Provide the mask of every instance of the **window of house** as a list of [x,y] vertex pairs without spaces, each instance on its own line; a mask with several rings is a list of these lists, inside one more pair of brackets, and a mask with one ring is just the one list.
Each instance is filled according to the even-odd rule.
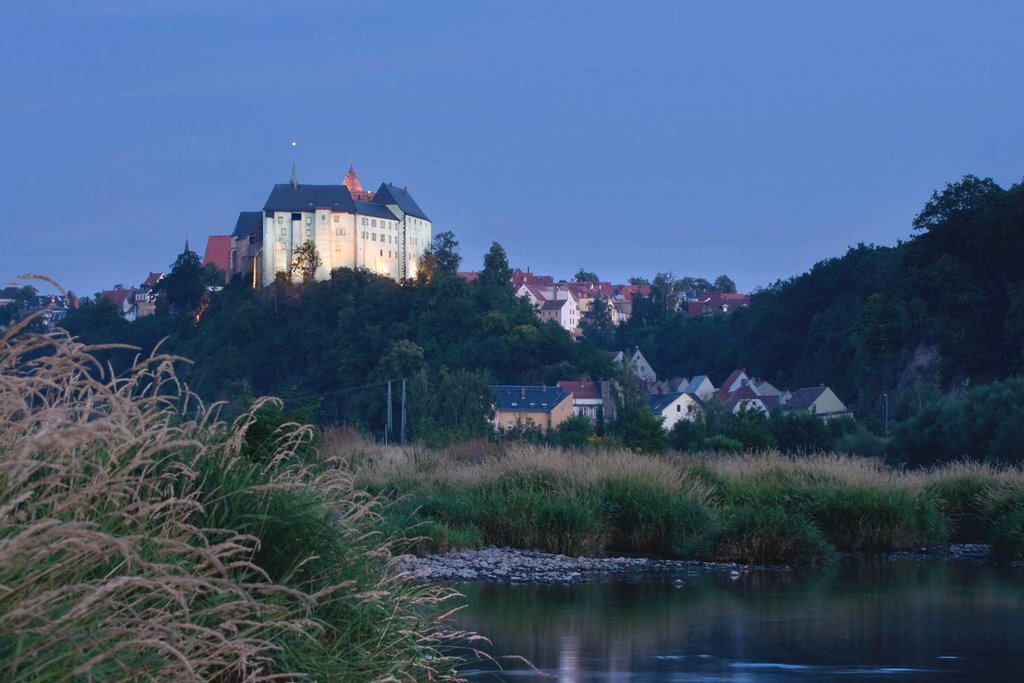
[[283,222],[283,216],[279,216],[281,215],[277,216],[277,222],[278,224],[282,224]]
[[334,215],[333,217],[333,221],[336,223],[338,223],[340,218],[338,215]]
[[376,219],[371,219],[371,227],[375,227],[377,226],[377,222]]
[[280,233],[282,237],[285,237],[286,235],[286,228],[282,227]]
[[307,228],[305,232],[306,232],[306,237],[309,238],[311,237],[311,229]]
[[377,241],[377,233],[371,233],[371,237],[372,241]]
[[311,225],[311,217],[309,216],[307,216],[305,220],[306,224],[307,225]]
[[677,413],[681,412],[681,406],[679,405],[676,406],[677,412]]
[[381,249],[380,251],[380,255],[382,258],[383,254],[383,249]]

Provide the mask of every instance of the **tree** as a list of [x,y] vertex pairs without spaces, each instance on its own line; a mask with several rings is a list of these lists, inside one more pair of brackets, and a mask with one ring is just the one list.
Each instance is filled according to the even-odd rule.
[[498,242],[493,242],[483,261],[484,266],[477,281],[482,287],[511,288],[512,271],[509,265],[506,253],[502,246]]
[[650,281],[646,278],[638,276],[633,276],[628,279],[628,283],[635,286],[644,285],[649,285]]
[[592,282],[594,283],[599,282],[599,276],[594,272],[585,270],[581,268],[574,276],[574,282]]
[[725,274],[719,276],[714,280],[713,289],[722,293],[736,293],[736,286],[733,280],[732,280]]
[[433,238],[430,252],[436,263],[437,271],[452,274],[457,273],[461,262],[461,257],[458,252],[459,243],[455,238],[453,231],[445,231],[438,234]]
[[612,349],[615,343],[615,328],[610,311],[610,302],[598,293],[593,300],[590,310],[584,313],[581,323],[581,328],[585,337],[592,340],[601,348]]
[[158,282],[154,290],[164,295],[171,313],[185,315],[192,315],[202,302],[205,291],[204,274],[203,267],[197,253],[188,249],[186,244],[186,249],[179,255],[171,266],[169,273]]
[[292,272],[300,275],[303,283],[309,282],[314,276],[316,271],[323,263],[314,242],[309,239],[294,251],[291,267]]

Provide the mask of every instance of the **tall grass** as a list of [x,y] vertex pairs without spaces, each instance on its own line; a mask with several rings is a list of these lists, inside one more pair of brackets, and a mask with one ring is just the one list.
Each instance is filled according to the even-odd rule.
[[106,380],[93,355],[100,347],[84,347],[62,334],[27,334],[25,322],[0,336],[0,681],[138,680],[285,681],[458,680],[453,660],[439,646],[448,636],[438,618],[451,591],[407,581],[397,570],[393,542],[382,536],[381,502],[356,487],[344,461],[299,456],[309,448],[310,429],[285,422],[260,438],[261,458],[250,457],[260,412],[275,406],[261,401],[229,425],[195,399],[176,377],[173,357],[142,358],[128,376]]
[[878,460],[831,454],[789,456],[778,453],[648,456],[625,452],[571,452],[548,448],[515,446],[462,458],[440,452],[379,449],[363,457],[356,484],[399,501],[407,520],[419,521],[433,542],[420,545],[420,551],[449,549],[463,536],[473,545],[488,543],[579,554],[632,554],[733,561],[803,563],[818,562],[838,551],[895,551],[939,545],[950,540],[994,543],[998,553],[1014,556],[1017,536],[1024,533],[1024,500],[1024,478],[1019,470],[969,469],[961,464],[920,474],[894,470]]

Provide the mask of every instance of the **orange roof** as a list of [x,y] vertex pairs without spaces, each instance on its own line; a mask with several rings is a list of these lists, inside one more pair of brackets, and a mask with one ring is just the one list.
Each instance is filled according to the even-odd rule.
[[203,261],[203,267],[212,263],[225,272],[229,271],[229,261],[233,240],[233,236],[219,236],[213,235],[208,237],[206,248]]

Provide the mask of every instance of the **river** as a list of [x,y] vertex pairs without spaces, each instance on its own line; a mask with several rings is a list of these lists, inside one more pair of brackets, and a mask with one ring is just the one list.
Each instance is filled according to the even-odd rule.
[[475,582],[456,584],[468,604],[457,616],[457,626],[487,635],[493,643],[485,648],[488,655],[519,654],[534,663],[536,671],[512,659],[476,658],[464,671],[471,681],[561,681],[570,682],[724,681],[941,680],[1024,680],[1024,570],[1008,566],[937,559],[846,558],[830,566],[789,571],[749,571],[737,577],[721,572],[634,576],[577,585],[519,585]]

